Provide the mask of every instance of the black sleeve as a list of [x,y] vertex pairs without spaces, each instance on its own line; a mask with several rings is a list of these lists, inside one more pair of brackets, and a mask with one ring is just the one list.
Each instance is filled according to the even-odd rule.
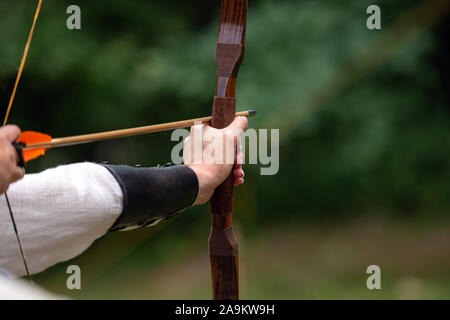
[[198,178],[194,171],[188,167],[183,165],[158,167],[154,168],[136,167],[117,165],[102,164],[115,178],[121,187],[123,194],[123,210],[120,216],[109,231],[115,231],[127,228],[148,226],[163,219],[167,219],[176,215],[182,210],[192,205],[196,198],[198,193]]

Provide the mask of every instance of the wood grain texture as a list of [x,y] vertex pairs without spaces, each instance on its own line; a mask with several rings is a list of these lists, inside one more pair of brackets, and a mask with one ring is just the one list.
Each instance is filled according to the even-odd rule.
[[[235,97],[236,81],[240,65],[244,55],[248,0],[222,0],[220,25],[216,53],[217,72],[218,76],[216,92],[214,99],[211,126],[218,128],[223,128],[227,126],[233,121],[236,110],[236,101]],[[231,175],[216,189],[210,203],[210,209],[212,216],[212,224],[209,242],[212,279],[213,299],[220,300],[239,300],[239,283],[238,250],[237,241],[232,228],[233,190],[233,175]]]

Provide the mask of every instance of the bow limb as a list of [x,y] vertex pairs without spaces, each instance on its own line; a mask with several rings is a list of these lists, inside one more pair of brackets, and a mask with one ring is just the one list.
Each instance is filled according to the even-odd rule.
[[[233,121],[236,110],[236,100],[235,95],[236,81],[240,65],[244,56],[247,12],[248,0],[222,0],[220,25],[216,51],[217,75],[217,83],[216,94],[214,98],[211,125],[216,128],[223,128],[227,126]],[[238,244],[232,226],[233,194],[233,173],[216,189],[210,203],[210,209],[212,216],[212,225],[209,240],[210,257],[212,277],[213,298],[217,300],[239,300]]]

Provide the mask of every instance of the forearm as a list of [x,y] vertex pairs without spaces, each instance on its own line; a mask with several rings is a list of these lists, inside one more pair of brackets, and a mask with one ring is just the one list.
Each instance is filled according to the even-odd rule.
[[[8,194],[13,212],[31,272],[37,273],[56,263],[70,259],[78,255],[88,248],[95,240],[109,231],[137,227],[148,226],[175,215],[183,209],[192,205],[198,193],[198,182],[196,174],[190,169],[184,166],[149,168],[140,168],[125,166],[103,165],[88,163],[79,163],[50,169],[38,174],[26,175],[24,179],[11,185]],[[0,269],[7,271],[12,275],[23,275],[25,270],[19,252],[15,236],[4,197],[0,197]]]
[[177,166],[165,166],[153,168],[122,166],[116,165],[104,165],[116,179],[121,188],[123,196],[123,209],[121,215],[110,229],[112,231],[123,230],[153,225],[164,219],[170,218],[176,215],[184,209],[191,206],[196,199],[199,192],[199,182],[196,174],[193,170],[186,166],[181,165]]

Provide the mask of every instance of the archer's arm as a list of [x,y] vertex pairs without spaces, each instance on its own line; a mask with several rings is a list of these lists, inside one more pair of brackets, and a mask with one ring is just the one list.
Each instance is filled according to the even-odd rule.
[[[191,205],[196,198],[198,182],[195,173],[184,165],[167,168],[140,168],[124,166],[112,166],[95,164],[87,162],[56,167],[37,174],[28,174],[21,180],[11,185],[8,191],[9,198],[30,269],[33,274],[39,272],[56,263],[70,259],[78,255],[88,248],[95,240],[111,230],[134,226],[141,226],[160,221]],[[5,200],[0,198],[0,263],[0,269],[8,272],[13,276],[23,275],[24,272]],[[173,191],[187,195],[183,197],[173,195]],[[185,181],[180,187],[179,181]]]

